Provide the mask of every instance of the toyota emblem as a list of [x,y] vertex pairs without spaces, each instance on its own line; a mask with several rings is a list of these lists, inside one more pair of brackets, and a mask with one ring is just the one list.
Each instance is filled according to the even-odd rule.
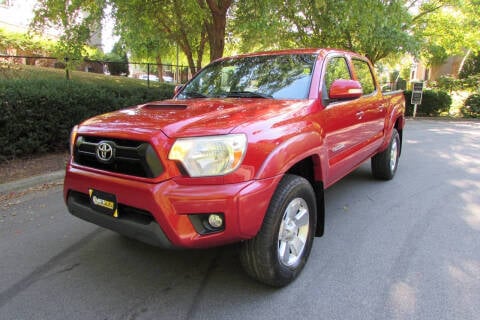
[[112,142],[102,141],[97,145],[96,150],[96,156],[99,161],[105,163],[110,163],[114,158],[114,146]]

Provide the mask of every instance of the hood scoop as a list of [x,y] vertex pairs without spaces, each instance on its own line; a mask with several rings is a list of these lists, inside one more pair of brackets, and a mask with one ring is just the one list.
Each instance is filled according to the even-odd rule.
[[187,105],[175,104],[165,104],[157,103],[155,104],[148,104],[143,107],[145,108],[152,109],[171,110],[185,110],[187,107]]

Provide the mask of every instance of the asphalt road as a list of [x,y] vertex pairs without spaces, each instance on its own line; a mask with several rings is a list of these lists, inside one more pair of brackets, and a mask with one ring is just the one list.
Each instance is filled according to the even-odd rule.
[[409,121],[405,130],[403,152],[395,179],[389,182],[372,180],[368,162],[326,192],[326,235],[315,240],[309,262],[298,280],[284,289],[272,289],[249,279],[240,267],[235,246],[195,251],[165,251],[133,241],[70,216],[62,202],[60,186],[34,192],[0,205],[0,319],[265,319],[480,319],[480,122]]

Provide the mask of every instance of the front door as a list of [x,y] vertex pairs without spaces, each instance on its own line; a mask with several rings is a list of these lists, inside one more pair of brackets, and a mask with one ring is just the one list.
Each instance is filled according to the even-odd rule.
[[356,165],[356,153],[362,141],[363,120],[362,113],[362,105],[359,100],[339,101],[334,101],[329,99],[328,94],[331,84],[338,79],[353,79],[351,72],[346,59],[342,56],[329,57],[325,69],[324,81],[322,85],[322,97],[325,108],[322,112],[322,122],[320,125],[325,131],[325,141],[328,151],[328,163],[329,167],[327,171],[326,184],[330,185],[342,177]]

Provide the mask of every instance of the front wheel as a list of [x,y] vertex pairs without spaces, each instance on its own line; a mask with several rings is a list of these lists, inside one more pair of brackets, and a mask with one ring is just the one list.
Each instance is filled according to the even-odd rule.
[[391,180],[394,176],[396,172],[398,165],[398,161],[400,153],[401,144],[400,141],[400,137],[396,129],[393,129],[392,137],[388,146],[386,150],[372,157],[371,162],[372,173],[375,178],[380,179],[387,180]]
[[310,183],[305,179],[299,176],[286,174],[283,178],[273,196],[260,231],[255,238],[247,241],[242,245],[240,256],[243,267],[250,276],[266,284],[279,287],[287,285],[295,279],[303,268],[309,256],[313,242],[314,234],[316,227],[316,210],[315,193]]

